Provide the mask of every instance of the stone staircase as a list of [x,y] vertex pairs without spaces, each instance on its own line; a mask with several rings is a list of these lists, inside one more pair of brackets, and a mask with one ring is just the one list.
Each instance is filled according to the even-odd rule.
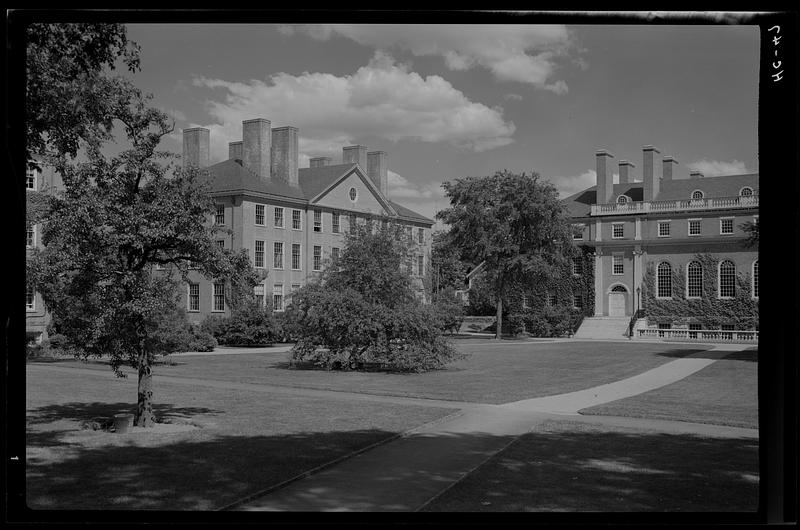
[[583,321],[580,327],[573,337],[577,339],[627,339],[627,332],[630,321],[630,317],[586,317]]

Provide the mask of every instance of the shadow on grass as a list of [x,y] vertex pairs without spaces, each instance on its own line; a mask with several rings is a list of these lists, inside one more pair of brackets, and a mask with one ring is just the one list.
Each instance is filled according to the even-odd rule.
[[723,358],[726,360],[738,360],[752,362],[758,362],[758,349],[748,349],[748,350],[733,352]]
[[[110,403],[106,402],[95,402],[89,403],[78,402],[62,404],[49,405],[26,411],[26,422],[30,425],[42,424],[60,420],[70,420],[79,421],[88,420],[97,417],[113,418],[114,414],[135,413],[136,404],[129,402]],[[225,411],[211,409],[203,407],[175,407],[169,404],[153,404],[152,409],[157,418],[169,416],[189,416],[203,414],[219,414]]]
[[726,350],[684,349],[675,349],[657,353],[657,355],[661,356],[677,358],[698,358],[720,360],[720,359],[729,360],[737,360],[753,362],[758,362],[758,348],[751,348],[744,350],[731,352]]
[[725,512],[756,511],[758,507],[758,441],[750,439],[713,439],[690,435],[608,432],[527,433],[474,473],[426,507],[424,511],[588,511],[617,512],[621,511],[694,512],[716,511]]

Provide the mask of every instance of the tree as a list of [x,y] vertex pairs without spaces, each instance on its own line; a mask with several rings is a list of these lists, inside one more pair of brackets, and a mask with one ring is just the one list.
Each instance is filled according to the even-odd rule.
[[443,290],[454,290],[463,289],[467,274],[471,268],[470,264],[465,263],[461,259],[460,249],[452,243],[448,232],[438,231],[433,234],[429,276],[430,292],[435,296]]
[[[129,85],[128,104],[114,109],[114,119],[121,123],[131,147],[116,156],[106,157],[95,143],[86,145],[86,161],[71,161],[65,153],[54,159],[55,168],[61,175],[66,189],[62,193],[49,197],[49,210],[43,222],[42,239],[45,248],[35,251],[28,263],[27,280],[42,294],[48,308],[74,350],[81,357],[109,355],[111,367],[118,376],[124,376],[120,367],[127,364],[138,371],[138,393],[135,425],[147,427],[154,425],[152,368],[155,356],[170,352],[174,344],[160,324],[179,304],[179,279],[187,282],[190,264],[206,276],[228,282],[228,299],[232,307],[244,300],[259,280],[244,249],[235,253],[214,244],[219,228],[210,224],[214,205],[198,169],[176,167],[177,155],[156,150],[162,138],[172,132],[174,126],[163,112],[147,107],[148,98]],[[165,271],[153,271],[155,265],[165,265]]]
[[758,247],[759,241],[759,226],[758,222],[752,221],[747,221],[741,225],[741,228],[747,233],[747,237],[744,243],[744,245],[748,248]]
[[501,171],[492,176],[462,178],[442,184],[452,206],[437,213],[435,217],[450,226],[449,235],[453,243],[460,248],[465,259],[477,263],[485,263],[484,276],[491,286],[496,299],[497,339],[501,338],[503,302],[520,283],[542,280],[558,273],[573,253],[572,229],[554,186],[535,173],[531,175]]

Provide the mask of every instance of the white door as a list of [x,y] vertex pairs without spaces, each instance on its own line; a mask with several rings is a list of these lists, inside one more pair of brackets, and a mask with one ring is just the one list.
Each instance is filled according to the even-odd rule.
[[615,317],[619,317],[626,316],[625,303],[625,293],[617,292],[609,293],[609,316]]

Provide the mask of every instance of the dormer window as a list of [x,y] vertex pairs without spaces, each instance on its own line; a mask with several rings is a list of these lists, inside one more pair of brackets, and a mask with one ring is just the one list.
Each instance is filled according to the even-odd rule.
[[748,197],[753,195],[753,189],[749,187],[744,187],[740,190],[739,195],[743,197]]
[[619,197],[618,195],[617,202],[619,204],[627,204],[630,200],[630,198],[625,195],[620,195]]
[[691,196],[692,200],[702,200],[704,197],[704,193],[700,190],[696,190],[692,192]]

